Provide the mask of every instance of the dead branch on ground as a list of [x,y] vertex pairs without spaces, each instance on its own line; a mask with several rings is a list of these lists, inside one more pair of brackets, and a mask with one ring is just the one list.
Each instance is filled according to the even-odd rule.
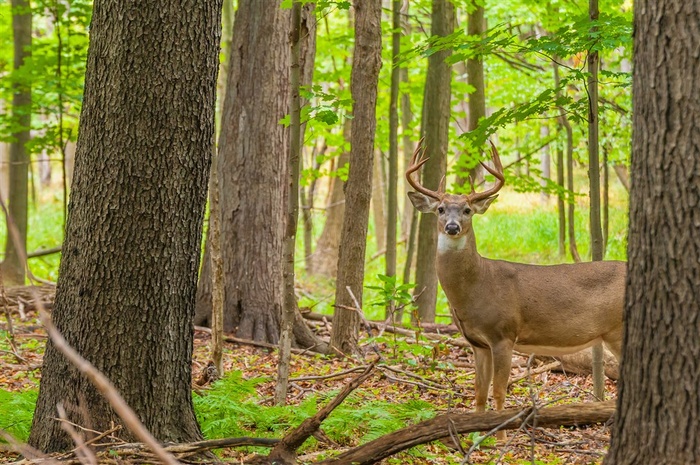
[[502,429],[519,429],[525,422],[522,418],[531,416],[539,427],[580,426],[608,422],[615,412],[615,400],[604,402],[562,405],[540,409],[532,416],[532,408],[522,409],[512,409],[496,412],[492,411],[477,413],[451,413],[440,415],[432,419],[404,428],[352,449],[333,458],[318,463],[324,465],[353,463],[358,465],[375,463],[385,458],[412,447],[444,438],[450,436],[450,427],[455,435],[481,431],[487,431],[501,425]]

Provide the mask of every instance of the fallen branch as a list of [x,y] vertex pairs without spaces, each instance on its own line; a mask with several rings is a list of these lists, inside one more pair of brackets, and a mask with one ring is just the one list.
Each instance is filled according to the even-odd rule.
[[[257,341],[246,339],[239,338],[231,336],[225,336],[223,340],[227,342],[265,348],[275,350],[279,349],[278,345],[273,344],[265,342]],[[308,349],[302,349],[292,348],[291,351],[296,354],[302,355],[306,354],[315,355],[315,353],[309,353]],[[195,330],[205,332],[211,335],[213,331],[209,328],[200,326],[195,326]]]
[[[490,430],[500,425],[505,429],[518,429],[525,423],[522,417],[529,417],[533,408],[526,409],[510,409],[498,412],[491,411],[478,413],[452,413],[440,415],[432,419],[404,428],[352,449],[333,458],[318,463],[328,465],[346,464],[350,463],[358,465],[375,463],[385,458],[415,446],[444,438],[450,436],[450,427],[457,435]],[[579,426],[607,422],[615,413],[615,400],[604,402],[562,405],[539,409],[533,420],[540,427]]]
[[561,362],[557,361],[550,363],[546,364],[534,369],[527,369],[522,373],[516,376],[510,378],[508,384],[509,386],[527,377],[550,371],[557,369],[561,367]]
[[[414,338],[419,334],[429,340],[443,342],[462,348],[469,348],[471,347],[465,339],[461,338],[453,338],[445,335],[435,334],[416,329],[412,330],[407,329],[377,321],[367,320],[367,325],[374,329],[381,330],[392,333]],[[319,314],[312,312],[307,312],[302,314],[305,318],[316,321],[325,321],[332,322],[332,316]],[[350,308],[354,310],[353,306],[348,308]]]
[[361,374],[356,377],[349,383],[345,387],[332,401],[319,411],[312,417],[305,420],[300,425],[285,436],[282,440],[271,452],[268,458],[273,463],[296,463],[296,450],[313,434],[318,430],[321,424],[335,408],[341,404],[348,395],[372,375],[376,365],[376,361],[368,366]]

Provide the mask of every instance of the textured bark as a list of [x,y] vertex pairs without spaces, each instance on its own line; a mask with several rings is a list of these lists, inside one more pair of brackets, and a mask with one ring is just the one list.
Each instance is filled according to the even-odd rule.
[[618,413],[612,431],[612,443],[605,464],[688,464],[700,462],[700,404],[698,394],[700,383],[700,260],[700,235],[697,230],[700,223],[700,148],[697,143],[700,124],[700,57],[697,52],[700,41],[700,3],[679,0],[641,1],[635,3],[634,26],[633,134],[628,252],[629,261],[623,354],[618,393]]
[[[354,4],[355,14],[355,46],[351,79],[351,93],[354,100],[353,109],[353,123],[351,139],[352,152],[349,172],[345,195],[346,205],[341,236],[338,265],[338,275],[335,298],[336,307],[335,318],[331,336],[331,346],[333,350],[348,354],[355,353],[357,349],[359,318],[356,312],[343,307],[354,307],[359,304],[361,309],[364,274],[364,264],[369,211],[372,183],[372,172],[374,141],[376,125],[376,106],[379,72],[381,65],[381,3],[374,0],[356,0]],[[346,288],[350,288],[357,300],[356,304]]]
[[[313,67],[316,51],[316,39],[315,16],[314,9],[312,4],[306,4],[302,9],[302,29],[301,36],[302,40],[301,53],[302,64],[301,65],[302,85],[310,85],[313,77]],[[209,239],[207,236],[204,255],[204,262],[200,275],[197,293],[197,302],[195,314],[195,325],[208,326],[211,322],[212,297],[211,292],[211,271],[208,258],[209,250]],[[227,309],[224,315],[224,331],[229,332],[234,332],[238,330],[238,326],[240,319],[240,312],[238,308],[233,309],[226,307]],[[247,75],[250,73],[242,73],[239,71],[238,76],[242,75],[248,80],[243,88],[234,90],[233,93],[239,99],[244,98],[248,98],[252,92],[251,87],[257,84]],[[314,341],[314,344],[308,345],[303,345],[303,347],[308,347],[319,344],[318,339],[313,337],[306,327],[299,327],[295,326],[294,333],[297,338],[296,343],[303,344],[298,337],[301,336],[303,341]],[[261,340],[276,340],[276,337],[271,337],[275,327],[279,328],[278,324],[279,318],[275,319],[269,318],[267,321],[271,322],[272,327],[268,329],[264,328],[265,322],[261,322],[262,325],[256,333],[260,335]],[[224,236],[224,240],[222,247],[229,249],[229,257],[232,253],[230,249],[240,242],[232,240],[230,236]],[[257,47],[263,48],[265,46],[258,44],[254,44],[251,46],[246,45],[245,50],[246,57],[249,53],[261,53]],[[239,67],[246,69],[247,66],[253,67],[253,65],[260,67],[256,60],[249,60],[245,63],[239,63]],[[237,284],[233,282],[228,277],[225,286],[225,292],[227,296],[230,291],[228,290]],[[234,50],[233,54],[228,59],[240,59],[242,53]],[[252,204],[247,207],[248,214],[252,214],[255,205]],[[225,131],[232,131],[235,124],[231,123]],[[252,40],[256,40],[256,34],[252,33],[248,36]],[[275,207],[281,211],[286,208],[283,204]],[[288,49],[288,44],[285,42],[278,45]],[[261,72],[259,68],[249,70],[254,73]],[[239,37],[237,44],[240,46],[243,39]],[[243,89],[247,89],[245,95],[241,94]],[[226,196],[228,193],[222,190],[222,195]],[[280,270],[282,257],[280,248]],[[278,24],[278,27],[287,27],[283,24]],[[262,134],[264,131],[258,129],[258,134]],[[240,275],[244,274],[244,270],[239,270]],[[226,298],[226,306],[231,301]],[[255,5],[254,8],[259,8],[263,5]],[[248,108],[256,106],[252,103]],[[247,141],[244,137],[241,143]],[[220,140],[220,150],[223,145]],[[245,25],[241,28],[246,28],[250,26]],[[286,107],[281,111],[287,112]],[[217,165],[220,170],[221,165],[220,163]],[[247,16],[243,19],[248,22]],[[252,154],[248,156],[253,160]],[[237,20],[242,17],[237,15]],[[274,280],[281,277],[275,276]],[[252,13],[246,12],[246,16]],[[253,161],[249,162],[253,164],[257,162]],[[285,183],[281,179],[279,183]],[[273,154],[268,153],[271,158]],[[226,137],[230,136],[222,133]],[[250,236],[251,232],[246,233]],[[248,168],[252,170],[253,166]],[[267,64],[268,67],[273,65]],[[226,127],[225,121],[223,126]],[[277,311],[281,311],[281,307]],[[278,151],[278,154],[283,152]]]
[[[423,169],[422,185],[436,190],[445,173],[450,115],[451,77],[451,66],[444,61],[450,54],[450,50],[433,53],[428,59],[428,67],[424,95],[423,126],[426,154],[429,159]],[[416,264],[416,289],[418,312],[421,322],[435,322],[438,280],[435,270],[435,262],[437,242],[437,219],[435,215],[421,215],[420,220]],[[431,35],[436,36],[447,36],[454,31],[454,5],[448,0],[433,0]]]
[[236,331],[237,337],[275,343],[279,340],[281,310],[283,303],[283,287],[282,260],[287,198],[287,156],[289,133],[279,122],[288,112],[289,94],[289,54],[288,38],[291,10],[280,8],[280,1],[261,2],[241,2],[236,13],[231,51],[230,66],[219,144],[219,169],[221,192],[222,236],[226,242],[222,249],[225,278],[225,311],[224,328],[226,332]]
[[[337,277],[337,271],[340,241],[345,205],[345,183],[338,177],[332,179],[330,200],[325,213],[326,219],[314,253],[311,259],[312,274],[332,278]],[[338,159],[338,169],[344,166],[350,162],[350,152],[343,152]],[[347,119],[344,125],[344,140],[350,140],[351,134],[351,120]]]
[[[23,285],[25,280],[25,264],[23,256],[26,252],[29,162],[30,156],[26,145],[30,140],[31,112],[31,88],[29,84],[16,82],[13,85],[12,116],[17,129],[12,135],[13,139],[9,148],[9,190],[8,208],[9,218],[6,222],[7,228],[4,260],[0,267],[6,285]],[[14,49],[13,69],[18,70],[24,66],[26,60],[31,59],[32,27],[32,17],[29,0],[11,0]]]
[[[161,2],[133,5],[111,0],[95,2],[93,14],[74,180],[53,315],[54,323],[69,343],[111,380],[151,433],[161,441],[185,442],[201,438],[192,407],[190,386],[193,339],[192,317],[208,176],[212,147],[221,1],[195,5],[190,2]],[[46,351],[39,394],[29,444],[45,452],[73,448],[73,443],[55,420],[57,403],[63,403],[70,420],[101,432],[120,422],[98,391],[48,343]],[[130,441],[134,438],[128,430],[116,433]]]

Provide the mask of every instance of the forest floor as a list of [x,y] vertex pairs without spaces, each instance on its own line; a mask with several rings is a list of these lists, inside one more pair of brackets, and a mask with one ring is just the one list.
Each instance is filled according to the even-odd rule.
[[[380,357],[378,370],[353,393],[355,415],[344,423],[344,435],[324,431],[307,442],[300,452],[300,463],[310,463],[371,439],[374,421],[381,424],[382,410],[394,405],[429,406],[433,413],[427,412],[426,416],[452,411],[472,411],[474,398],[473,387],[474,373],[472,353],[450,343],[449,338],[439,342],[386,334],[360,340],[366,355],[363,359],[336,359],[308,353],[293,355],[289,399],[290,405],[299,406],[314,396],[322,400],[333,396],[368,363]],[[552,429],[536,428],[508,432],[508,440],[499,443],[490,437],[465,456],[479,436],[475,433],[461,437],[459,448],[449,438],[403,452],[381,462],[388,464],[497,464],[589,464],[601,462],[609,443],[609,428],[603,424],[589,427]],[[14,393],[37,389],[46,335],[37,319],[36,310],[26,309],[21,312],[10,311],[15,344],[13,349],[9,344],[10,328],[4,312],[0,312],[0,389]],[[522,407],[589,402],[594,401],[590,377],[546,371],[528,377],[526,373],[548,362],[529,362],[527,357],[515,355],[510,378],[519,378],[509,389],[506,407]],[[225,346],[224,357],[225,372],[236,373],[241,380],[256,379],[252,401],[261,407],[270,406],[274,394],[278,352],[269,348],[228,341]],[[196,396],[206,396],[212,385],[203,379],[209,357],[210,334],[198,328],[195,332],[193,367],[193,388]],[[219,451],[223,460],[241,464],[256,452],[265,453],[262,449],[240,448]],[[385,434],[380,428],[396,429],[414,422],[415,412],[389,426],[376,426],[375,435]],[[287,426],[280,425],[258,432],[266,437],[282,437]],[[4,450],[0,443],[0,464],[17,460],[17,455]],[[615,382],[606,380],[606,399],[616,396]],[[363,404],[373,404],[377,410],[363,418]],[[327,331],[327,325],[316,324],[316,330]],[[245,435],[257,435],[254,429]],[[51,295],[45,299],[50,306]]]

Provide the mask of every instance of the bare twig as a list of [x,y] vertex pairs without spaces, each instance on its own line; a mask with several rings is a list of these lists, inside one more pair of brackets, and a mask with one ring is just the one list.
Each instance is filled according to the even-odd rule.
[[508,385],[511,385],[521,380],[530,376],[535,375],[549,371],[555,370],[561,366],[561,361],[556,361],[545,365],[543,365],[533,370],[527,369],[522,373],[509,379]]
[[290,383],[292,381],[298,382],[299,381],[304,381],[319,380],[330,379],[344,376],[351,373],[365,370],[368,366],[360,366],[352,368],[346,370],[326,375],[311,376],[292,378],[289,379]]
[[73,451],[78,460],[84,465],[98,464],[98,461],[93,451],[88,447],[87,447],[83,438],[76,430],[68,420],[67,422],[67,415],[62,403],[58,403],[57,408],[58,414],[61,421],[61,428],[67,432],[77,446]]

